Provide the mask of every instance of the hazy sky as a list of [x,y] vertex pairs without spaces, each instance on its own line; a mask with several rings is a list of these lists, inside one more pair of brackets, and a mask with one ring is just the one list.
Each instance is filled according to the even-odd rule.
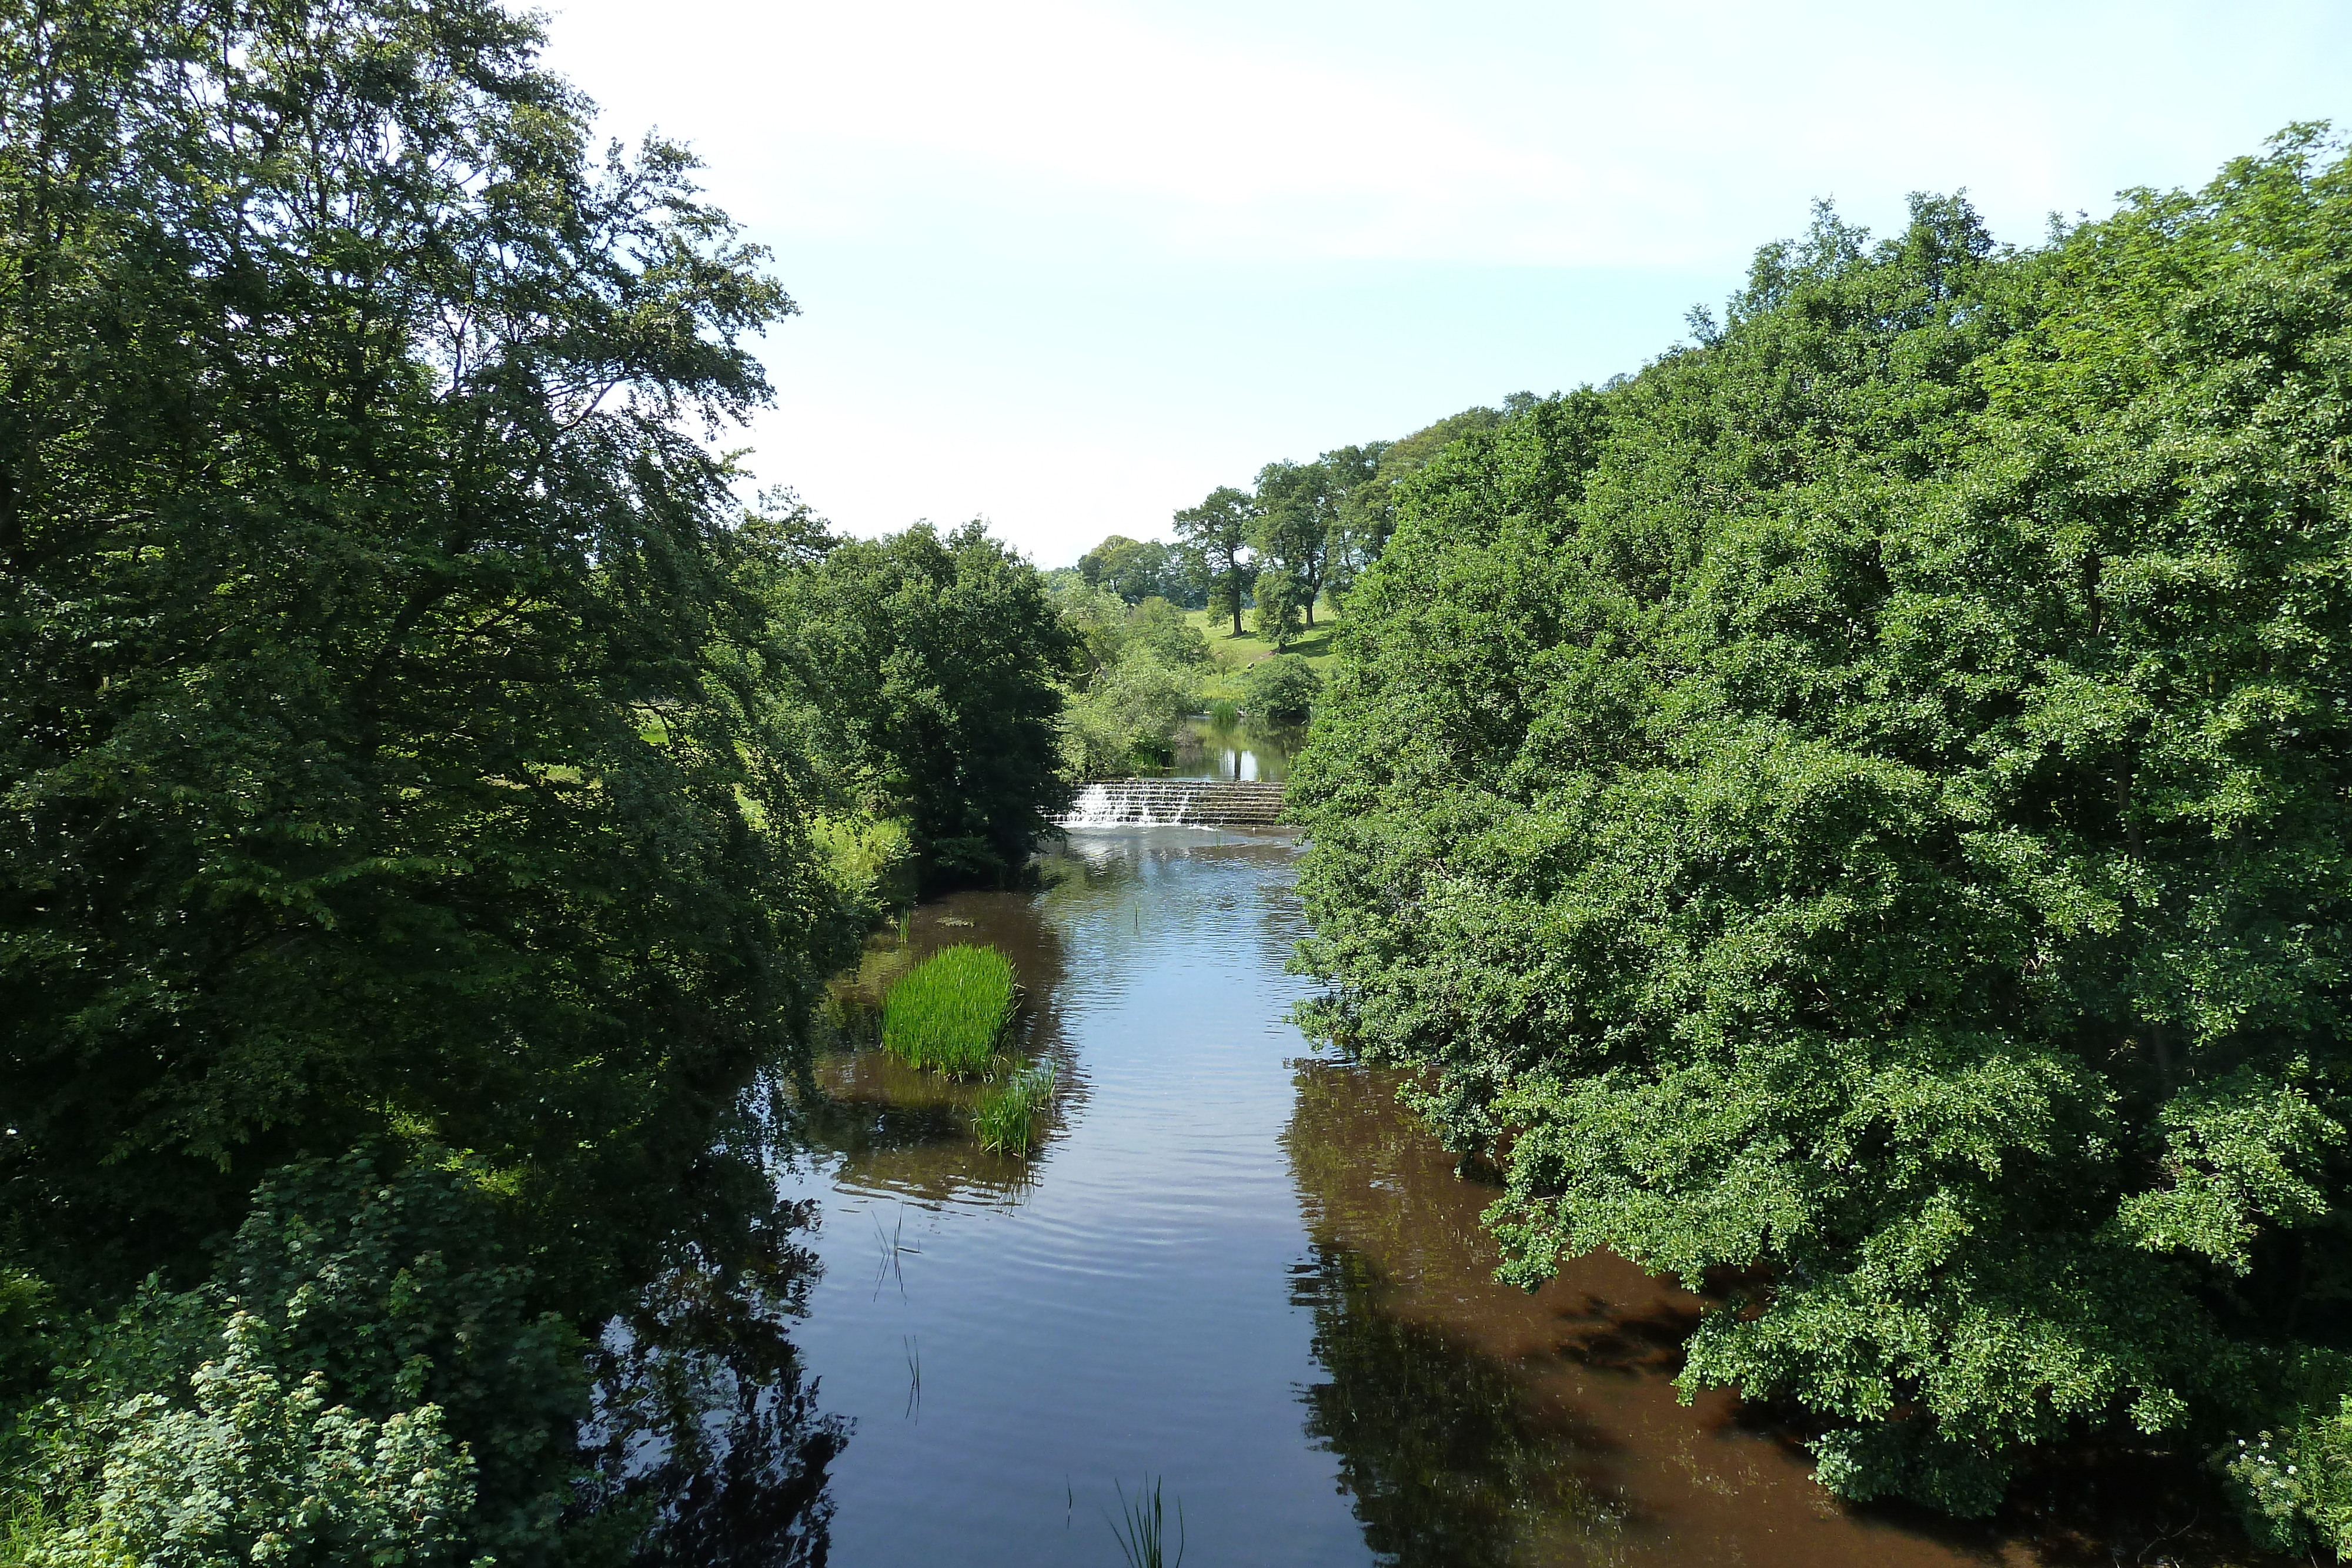
[[838,525],[860,534],[981,515],[1045,566],[1065,564],[1108,532],[1165,538],[1169,513],[1275,459],[1407,432],[1461,407],[1631,371],[1683,335],[1685,312],[1735,287],[1756,245],[1801,229],[1816,196],[1882,232],[1900,220],[1906,192],[1966,188],[2002,240],[2035,241],[2052,211],[2105,213],[2124,186],[2196,184],[2291,120],[2352,121],[2352,4],[1593,5],[1313,0],[1161,4],[572,0],[552,5],[551,62],[599,100],[607,133],[632,139],[652,126],[698,149],[711,193],[775,253],[773,269],[803,308],[763,344],[779,402],[746,435],[761,481],[791,485]]

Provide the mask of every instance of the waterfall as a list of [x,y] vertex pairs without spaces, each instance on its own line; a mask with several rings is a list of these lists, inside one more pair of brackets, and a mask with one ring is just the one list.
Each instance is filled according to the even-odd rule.
[[1209,826],[1272,827],[1280,821],[1283,788],[1279,783],[1196,779],[1127,779],[1085,785],[1057,825],[1073,830],[1126,827]]

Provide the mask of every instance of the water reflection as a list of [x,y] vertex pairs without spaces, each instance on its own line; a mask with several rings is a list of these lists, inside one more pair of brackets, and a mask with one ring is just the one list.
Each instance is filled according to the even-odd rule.
[[1207,717],[1198,716],[1186,720],[1178,730],[1171,766],[1161,771],[1170,778],[1286,781],[1293,758],[1304,741],[1305,728],[1245,723],[1231,727],[1218,726]]
[[777,1185],[793,1144],[788,1108],[769,1084],[754,1087],[719,1127],[717,1145],[644,1200],[674,1213],[662,1266],[607,1326],[596,1358],[593,1416],[581,1435],[593,1469],[580,1489],[580,1504],[607,1521],[639,1568],[719,1564],[732,1568],[813,1568],[826,1562],[833,1510],[828,1469],[849,1438],[850,1423],[824,1409],[791,1335],[822,1269],[803,1239],[815,1217],[809,1204],[782,1199]]

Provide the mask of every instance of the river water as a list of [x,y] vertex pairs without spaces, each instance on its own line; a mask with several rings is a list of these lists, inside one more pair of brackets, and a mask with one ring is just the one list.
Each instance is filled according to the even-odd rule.
[[1157,1483],[1189,1563],[1241,1565],[1699,1563],[1904,1566],[1966,1563],[2165,1561],[2166,1498],[2145,1497],[2125,1551],[2084,1511],[2100,1483],[2076,1476],[1986,1530],[1836,1505],[1812,1485],[1802,1452],[1720,1395],[1681,1406],[1669,1383],[1697,1302],[1608,1256],[1588,1260],[1533,1297],[1492,1283],[1493,1250],[1475,1222],[1490,1196],[1398,1112],[1381,1078],[1309,1046],[1286,1017],[1307,986],[1285,967],[1302,928],[1289,841],[1181,828],[1074,834],[1028,892],[960,894],[919,909],[904,937],[878,938],[853,990],[876,998],[907,962],[953,941],[992,941],[1014,960],[1028,998],[1021,1051],[1057,1061],[1064,1088],[1045,1144],[1024,1162],[982,1153],[964,1128],[968,1092],[899,1068],[871,1047],[839,1043],[817,1062],[825,1100],[787,1196],[811,1204],[819,1273],[793,1333],[819,1405],[850,1427],[824,1480],[836,1568],[943,1564],[1114,1564],[1123,1561],[1110,1520],[1140,1486]]

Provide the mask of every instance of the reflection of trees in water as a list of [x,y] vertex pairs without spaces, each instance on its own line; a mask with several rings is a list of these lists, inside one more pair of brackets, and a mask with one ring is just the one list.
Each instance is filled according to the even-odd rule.
[[1529,1418],[1509,1370],[1460,1346],[1443,1332],[1382,1312],[1378,1281],[1367,1260],[1345,1249],[1318,1244],[1312,1262],[1294,1278],[1293,1301],[1314,1312],[1313,1353],[1329,1378],[1304,1389],[1308,1436],[1335,1456],[1368,1545],[1381,1562],[1402,1568],[1494,1568],[1526,1561],[1538,1542],[1593,1563],[1612,1558],[1616,1517],[1576,1473],[1584,1450],[1572,1436]]
[[1496,1568],[1525,1562],[1608,1563],[1619,1557],[1620,1511],[1587,1477],[1595,1444],[1560,1421],[1534,1414],[1521,1380],[1510,1364],[1468,1348],[1444,1328],[1391,1311],[1385,1270],[1399,1278],[1442,1280],[1459,1270],[1465,1249],[1481,1242],[1431,1178],[1450,1182],[1443,1158],[1393,1102],[1386,1083],[1347,1063],[1316,1061],[1299,1064],[1297,1105],[1284,1139],[1316,1245],[1293,1282],[1294,1301],[1314,1312],[1313,1352],[1329,1379],[1304,1389],[1308,1435],[1335,1456],[1368,1544],[1381,1562],[1401,1568]]
[[779,1126],[753,1093],[720,1145],[663,1197],[676,1210],[664,1264],[608,1327],[599,1358],[594,1418],[582,1436],[595,1468],[579,1500],[637,1538],[633,1560],[645,1568],[689,1563],[767,1568],[814,1568],[825,1561],[833,1504],[826,1491],[827,1466],[848,1440],[848,1424],[822,1411],[786,1330],[803,1312],[818,1260],[794,1239],[814,1221],[811,1205],[780,1201],[775,1185]]

